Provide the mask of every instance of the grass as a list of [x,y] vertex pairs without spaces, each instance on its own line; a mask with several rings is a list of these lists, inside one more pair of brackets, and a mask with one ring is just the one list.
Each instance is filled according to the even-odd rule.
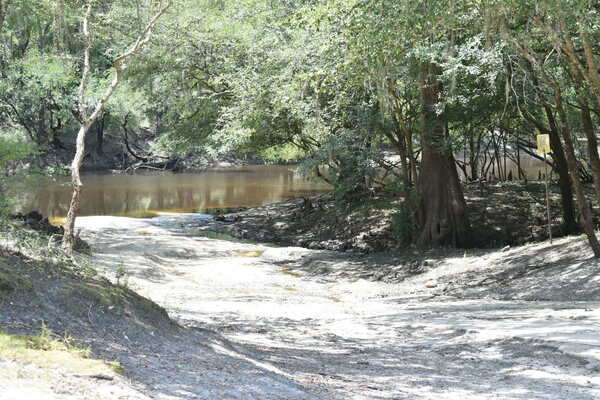
[[58,336],[43,327],[38,335],[11,335],[0,331],[0,356],[4,358],[25,364],[31,364],[37,367],[48,370],[58,368],[62,371],[75,374],[112,376],[116,373],[122,373],[122,369],[119,363],[91,358],[91,350],[73,345],[69,336]]
[[60,239],[40,232],[25,228],[14,222],[0,216],[0,257],[3,253],[10,254],[19,254],[29,259],[34,262],[43,270],[59,273],[63,270],[68,270],[77,274],[83,277],[93,277],[97,275],[96,271],[92,266],[88,258],[80,255],[73,258],[68,257],[60,247]]

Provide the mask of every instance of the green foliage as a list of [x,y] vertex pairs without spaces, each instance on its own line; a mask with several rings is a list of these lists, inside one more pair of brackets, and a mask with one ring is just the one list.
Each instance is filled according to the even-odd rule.
[[36,149],[35,145],[25,140],[23,134],[18,130],[0,130],[0,171],[5,171],[0,177],[0,215],[6,213],[14,200],[15,193],[8,188],[14,189],[17,178],[16,174],[19,162],[34,154]]
[[296,161],[301,159],[306,156],[306,153],[296,146],[290,143],[278,146],[273,146],[261,151],[259,154],[264,159],[276,162],[287,162]]
[[393,237],[401,243],[408,244],[412,242],[418,227],[418,223],[416,214],[417,194],[413,187],[407,187],[403,184],[397,181],[393,181],[386,185],[386,190],[393,194],[397,197],[402,199],[401,204],[393,203],[388,203],[388,206],[392,208],[391,221],[391,230]]
[[23,133],[18,130],[7,130],[2,131],[0,138],[0,170],[8,172],[12,163],[23,159],[35,152],[35,145],[25,140]]
[[[589,77],[580,81],[557,43],[572,40],[582,66],[587,67],[583,46],[586,36],[592,44],[592,58],[597,63],[600,52],[599,10],[590,0],[560,2],[549,0],[460,2],[455,0],[415,1],[312,0],[288,1],[247,0],[177,0],[140,58],[132,61],[123,84],[107,106],[101,123],[93,127],[113,154],[125,154],[125,133],[144,155],[185,155],[194,152],[210,156],[233,153],[258,155],[275,162],[303,161],[305,171],[318,171],[333,185],[337,199],[351,203],[369,196],[387,162],[385,152],[399,153],[403,161],[395,179],[417,186],[425,134],[434,126],[443,126],[445,136],[436,147],[449,154],[463,148],[465,155],[486,159],[498,150],[498,138],[513,157],[517,145],[528,151],[532,132],[551,129],[554,120],[570,128],[573,137],[583,138],[582,99],[589,104],[593,129],[597,132],[600,84]],[[22,0],[11,2],[0,40],[0,163],[5,170],[35,149],[46,158],[59,158],[52,166],[55,170],[70,157],[79,120],[75,99],[82,67],[81,2]],[[132,3],[128,0],[95,1],[93,16],[92,77],[86,94],[92,107],[110,78],[115,57],[130,45],[159,2]],[[407,199],[406,207],[394,217],[398,226],[414,227],[414,202]],[[584,168],[591,164],[584,145],[576,139],[576,152]],[[440,90],[429,103],[423,98],[427,79]],[[557,87],[565,107],[565,117],[558,116],[555,94]],[[402,239],[415,232],[402,228],[397,233]],[[96,157],[102,149],[90,149],[90,158]],[[19,140],[9,139],[17,131]]]
[[404,244],[410,244],[413,240],[417,223],[414,209],[403,207],[402,209],[392,214],[391,223],[392,236],[401,243]]

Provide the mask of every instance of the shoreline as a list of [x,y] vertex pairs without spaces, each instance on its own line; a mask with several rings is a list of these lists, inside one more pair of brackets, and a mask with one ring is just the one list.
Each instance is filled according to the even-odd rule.
[[[403,254],[360,253],[273,246],[212,237],[199,227],[208,226],[215,221],[197,214],[170,214],[150,219],[100,216],[79,218],[77,225],[92,248],[92,255],[77,254],[78,265],[93,266],[94,279],[60,273],[53,267],[39,271],[40,261],[26,266],[15,262],[16,253],[0,254],[0,269],[5,269],[4,279],[27,270],[26,281],[11,281],[15,304],[3,302],[6,312],[0,313],[0,327],[20,326],[13,334],[22,334],[25,328],[35,332],[39,320],[57,334],[76,338],[81,343],[93,345],[94,355],[119,363],[125,376],[114,375],[103,387],[120,385],[124,391],[153,398],[182,390],[202,398],[208,389],[215,398],[235,391],[263,399],[345,399],[359,396],[377,398],[382,392],[405,397],[416,387],[422,399],[438,399],[440,391],[450,396],[461,396],[475,382],[482,387],[472,398],[490,398],[513,390],[530,389],[530,399],[546,399],[550,393],[561,398],[588,400],[600,393],[598,339],[593,333],[599,322],[600,289],[595,278],[598,266],[582,237],[572,237],[501,250],[460,251],[447,249],[405,250]],[[551,372],[557,379],[547,383],[530,380],[528,374]],[[58,378],[80,385],[73,377],[64,378],[59,367]],[[92,393],[83,400],[100,398]]]

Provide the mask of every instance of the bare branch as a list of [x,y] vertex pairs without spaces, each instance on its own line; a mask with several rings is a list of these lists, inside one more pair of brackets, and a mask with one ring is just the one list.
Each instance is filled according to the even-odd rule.
[[112,81],[96,104],[92,113],[88,116],[85,98],[85,92],[91,73],[90,61],[91,37],[89,22],[91,16],[92,0],[88,0],[83,21],[83,29],[85,41],[84,54],[84,63],[80,85],[78,93],[79,111],[81,118],[81,122],[76,141],[76,152],[71,165],[71,178],[73,190],[70,206],[68,212],[63,241],[63,247],[68,254],[72,253],[76,240],[74,232],[75,222],[80,206],[80,195],[82,183],[80,177],[80,170],[85,154],[85,138],[89,129],[102,112],[104,107],[120,83],[127,68],[126,61],[139,52],[150,40],[151,35],[160,18],[169,8],[172,4],[172,0],[168,0],[166,4],[152,17],[131,48],[116,59],[114,63],[114,70]]

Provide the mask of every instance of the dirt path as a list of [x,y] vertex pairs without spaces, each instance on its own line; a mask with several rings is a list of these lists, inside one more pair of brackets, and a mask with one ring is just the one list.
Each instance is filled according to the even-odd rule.
[[[484,267],[493,257],[502,258],[502,254],[454,258],[430,271],[396,283],[385,283],[353,278],[341,279],[348,270],[367,272],[377,267],[375,259],[357,259],[345,254],[285,247],[271,247],[191,235],[181,227],[198,216],[174,215],[151,220],[139,220],[111,217],[88,217],[77,220],[106,275],[123,282],[166,308],[171,316],[209,337],[225,336],[219,347],[219,353],[249,363],[264,373],[265,381],[255,380],[255,393],[263,393],[263,398],[382,399],[600,399],[600,302],[493,300],[489,298],[460,299],[442,295],[456,289],[457,276],[479,282],[498,273]],[[237,390],[248,382],[235,381],[235,376],[207,392],[207,377],[197,380],[198,364],[174,359],[160,367],[154,365],[133,377],[151,386],[150,397],[165,399],[261,398],[249,392],[247,396]],[[210,361],[213,371],[220,360],[216,358]]]

